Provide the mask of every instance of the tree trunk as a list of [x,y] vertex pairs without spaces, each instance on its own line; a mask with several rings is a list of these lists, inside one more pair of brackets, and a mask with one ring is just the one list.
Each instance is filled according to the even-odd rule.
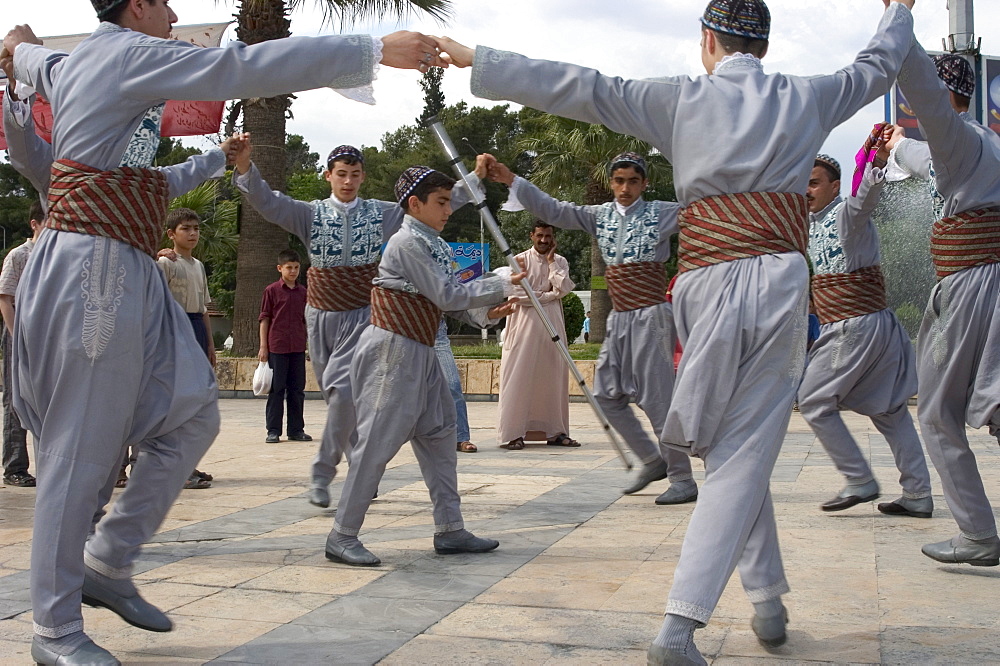
[[[591,298],[590,313],[590,343],[603,343],[606,333],[606,323],[611,310],[611,304],[605,281],[605,272],[606,266],[597,241],[597,237],[591,237]],[[591,180],[587,185],[584,200],[585,205],[597,205],[608,201],[612,198],[612,194],[608,188],[601,183]]]
[[[233,325],[233,354],[240,356],[255,356],[259,347],[258,319],[261,298],[265,286],[279,278],[276,271],[277,253],[289,246],[288,233],[268,222],[249,205],[241,205]],[[274,98],[243,100],[244,130],[251,133],[253,142],[253,160],[264,179],[273,190],[284,191],[286,172],[285,127],[289,98],[283,96]],[[283,0],[243,0],[238,13],[237,38],[248,44],[288,37],[290,24],[286,16],[287,8]]]

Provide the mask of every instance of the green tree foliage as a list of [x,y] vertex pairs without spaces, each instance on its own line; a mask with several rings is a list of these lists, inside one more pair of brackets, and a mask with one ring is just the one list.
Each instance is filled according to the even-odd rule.
[[424,92],[424,107],[421,114],[416,120],[417,126],[422,126],[426,120],[440,113],[445,108],[445,97],[441,88],[441,84],[445,70],[441,68],[432,68],[423,74],[419,84]]
[[301,135],[289,134],[286,138],[286,175],[290,177],[297,174],[310,172],[315,173],[322,169],[319,165],[320,155],[310,150],[310,146]]
[[[509,105],[500,105],[490,108],[470,107],[464,102],[444,107],[438,114],[471,171],[477,152],[490,152],[515,169],[527,169],[529,163],[515,145],[517,139],[522,133],[525,119],[537,116],[539,112],[527,109],[515,112],[509,111]],[[452,170],[430,131],[416,125],[407,125],[382,136],[381,148],[368,147],[364,149],[367,178],[362,191],[364,197],[388,200],[394,200],[393,188],[398,177],[407,167],[419,164],[426,165],[453,176]],[[469,206],[455,212],[441,236],[449,242],[478,242],[480,237],[480,216]],[[490,182],[486,184],[486,197],[489,208],[496,213],[507,196],[506,186]]]
[[154,166],[167,166],[179,164],[185,161],[190,157],[194,155],[198,155],[202,153],[200,149],[192,147],[187,147],[182,144],[181,140],[168,137],[161,137],[157,152],[154,161]]
[[0,225],[5,242],[3,249],[3,257],[13,247],[19,245],[32,235],[28,219],[30,204],[37,199],[38,195],[27,179],[22,176],[8,163],[0,163]]
[[578,338],[581,334],[585,317],[585,312],[583,304],[579,296],[571,292],[562,298],[562,302],[566,335],[565,341],[567,345]]

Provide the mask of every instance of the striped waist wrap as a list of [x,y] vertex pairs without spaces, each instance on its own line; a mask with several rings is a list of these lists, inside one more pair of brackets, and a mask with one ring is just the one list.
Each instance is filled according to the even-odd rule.
[[811,283],[813,305],[821,324],[827,324],[884,310],[888,307],[884,279],[880,266],[876,265],[867,267],[848,273],[813,275]]
[[633,262],[607,266],[605,275],[609,294],[614,310],[621,312],[634,310],[666,302],[667,279],[664,264],[657,262]]
[[421,295],[376,286],[371,289],[371,323],[376,326],[403,336],[433,348],[442,313],[430,300]]
[[310,267],[307,272],[307,303],[314,308],[329,311],[350,311],[368,306],[371,302],[372,279],[376,276],[378,269],[378,262],[359,266],[341,266],[322,268]]
[[711,196],[695,201],[681,211],[679,218],[680,229],[678,266],[680,273],[711,265],[767,254],[776,254],[796,251],[805,254],[808,240],[808,205],[804,195],[785,193],[753,192]]
[[52,229],[107,237],[127,243],[155,258],[161,241],[169,199],[168,183],[164,174],[157,170],[126,167],[104,171],[69,160],[63,159],[53,163],[51,169],[51,181],[48,194],[49,210],[44,226]]
[[988,208],[968,211],[940,220],[933,225],[931,237],[931,254],[938,281],[960,270],[984,264],[1000,262],[1000,208]]

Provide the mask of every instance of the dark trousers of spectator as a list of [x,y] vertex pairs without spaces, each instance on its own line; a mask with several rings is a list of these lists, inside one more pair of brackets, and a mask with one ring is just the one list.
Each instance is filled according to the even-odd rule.
[[266,427],[268,433],[281,433],[285,402],[288,409],[286,435],[291,436],[304,432],[304,419],[303,414],[306,373],[305,352],[281,354],[269,353],[269,365],[273,372],[272,384],[266,407]]
[[0,325],[3,329],[2,334],[3,374],[3,445],[2,462],[4,469],[4,477],[19,473],[27,473],[29,468],[29,459],[27,445],[27,431],[22,427],[18,416],[12,406],[12,360],[11,339],[5,326]]

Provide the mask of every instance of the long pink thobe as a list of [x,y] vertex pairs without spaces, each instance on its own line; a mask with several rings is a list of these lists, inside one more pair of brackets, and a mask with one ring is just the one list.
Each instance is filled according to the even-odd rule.
[[[519,304],[508,318],[503,344],[499,390],[499,421],[497,429],[498,442],[502,444],[536,431],[544,432],[546,438],[569,432],[568,415],[568,371],[560,354],[526,296],[512,297]],[[525,262],[527,270],[526,281],[530,284],[543,308],[563,341],[566,337],[561,299],[573,289],[574,283],[570,280],[568,262],[559,254],[551,264],[534,247],[516,256]]]

